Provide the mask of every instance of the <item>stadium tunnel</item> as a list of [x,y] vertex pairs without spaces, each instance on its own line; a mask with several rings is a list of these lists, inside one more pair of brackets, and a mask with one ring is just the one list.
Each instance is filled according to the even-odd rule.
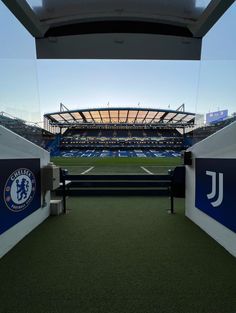
[[[202,38],[219,19],[232,4],[233,0],[219,0],[205,1],[203,5],[198,5],[198,1],[193,0],[179,1],[161,1],[101,1],[97,3],[89,1],[82,5],[82,1],[44,0],[38,5],[34,5],[34,1],[1,0],[35,39],[37,59],[103,59],[200,60]],[[50,194],[40,189],[40,174],[49,161],[49,154],[26,141],[1,128],[1,148],[8,142],[8,148],[5,153],[1,153],[2,168],[6,163],[5,172],[6,184],[2,187],[5,193],[4,203],[10,206],[10,211],[23,211],[21,217],[16,220],[12,221],[10,216],[4,218],[8,221],[1,230],[0,239],[1,246],[0,251],[1,256],[11,249],[15,244],[48,217]],[[220,213],[212,213],[212,207],[205,203],[206,199],[200,201],[202,189],[200,187],[206,171],[209,178],[213,179],[213,186],[215,177],[219,176],[219,186],[222,186],[222,172],[227,177],[229,169],[225,169],[225,159],[231,158],[234,166],[236,148],[232,145],[227,149],[234,135],[234,125],[230,125],[219,133],[192,148],[193,165],[187,165],[186,178],[187,182],[186,197],[187,210],[185,214],[207,232],[236,257],[235,210],[231,209],[228,215],[223,205],[220,209]],[[11,201],[11,187],[18,188],[17,181],[8,179],[12,173],[19,175],[30,184],[32,193],[31,209],[27,214],[24,210],[24,205],[15,206]],[[33,159],[32,167],[27,171],[16,173],[17,169],[27,168],[29,159]],[[205,146],[212,146],[211,154],[206,154]],[[210,198],[217,195],[213,188]],[[218,199],[214,204],[218,205],[223,199]],[[194,159],[206,159],[203,163]],[[27,186],[22,183],[21,192]],[[205,186],[204,193],[210,186]],[[216,170],[220,165],[221,171]],[[46,201],[47,206],[41,205]],[[211,159],[217,159],[214,163]],[[222,148],[217,150],[216,146]],[[210,161],[211,165],[207,166]]]

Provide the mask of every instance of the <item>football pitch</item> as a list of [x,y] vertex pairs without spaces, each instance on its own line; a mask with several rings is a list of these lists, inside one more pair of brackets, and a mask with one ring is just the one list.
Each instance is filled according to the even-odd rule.
[[182,160],[176,157],[172,158],[111,158],[61,158],[52,158],[52,162],[64,169],[67,169],[69,174],[95,175],[104,174],[129,174],[146,175],[163,174],[167,174],[169,169],[172,169],[178,165],[182,164]]

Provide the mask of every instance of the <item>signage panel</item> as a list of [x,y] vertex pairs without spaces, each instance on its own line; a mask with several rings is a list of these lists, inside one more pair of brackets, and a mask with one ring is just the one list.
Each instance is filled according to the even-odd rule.
[[225,120],[228,116],[228,110],[220,110],[222,111],[218,111],[209,113],[206,114],[206,123],[208,124],[215,123]]
[[0,185],[0,234],[1,234],[16,224],[41,207],[41,192],[40,169],[40,159],[8,159],[4,160],[0,160],[0,170],[1,174]]
[[196,161],[195,194],[195,207],[202,211],[220,223],[234,232],[236,232],[236,174],[236,159],[223,159],[201,158],[197,158]]

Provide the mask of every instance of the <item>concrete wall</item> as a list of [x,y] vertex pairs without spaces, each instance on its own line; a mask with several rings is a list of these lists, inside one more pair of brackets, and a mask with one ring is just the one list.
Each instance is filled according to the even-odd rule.
[[[236,141],[235,137],[236,133],[236,122],[235,122],[214,134],[190,148],[189,151],[192,151],[193,165],[189,166],[186,166],[186,216],[190,219],[200,227],[220,244],[233,255],[236,257],[236,233],[235,233],[206,214],[195,207],[195,158],[229,158],[233,159],[236,158]],[[236,172],[231,174],[236,176]],[[235,205],[235,211],[236,209],[236,203]]]
[[[40,158],[40,167],[47,165],[50,160],[50,154],[46,151],[34,144],[10,131],[4,127],[0,126],[0,159],[13,159],[36,158]],[[47,192],[46,197],[46,206],[42,207],[8,230],[0,235],[0,258],[5,254],[30,232],[47,218],[49,214],[50,192]]]

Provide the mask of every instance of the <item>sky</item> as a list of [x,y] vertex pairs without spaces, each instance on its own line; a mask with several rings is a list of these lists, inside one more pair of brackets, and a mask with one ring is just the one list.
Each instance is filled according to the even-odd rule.
[[95,107],[138,106],[148,108],[169,108],[174,110],[184,103],[187,111],[205,114],[209,112],[228,108],[230,114],[236,111],[236,82],[235,78],[236,70],[236,40],[234,35],[236,27],[236,5],[234,4],[203,39],[202,61],[148,61],[94,60],[36,60],[34,39],[30,35],[11,14],[0,1],[0,111],[4,111],[27,120],[39,121],[44,113],[58,111],[61,102],[70,109],[91,108]]

